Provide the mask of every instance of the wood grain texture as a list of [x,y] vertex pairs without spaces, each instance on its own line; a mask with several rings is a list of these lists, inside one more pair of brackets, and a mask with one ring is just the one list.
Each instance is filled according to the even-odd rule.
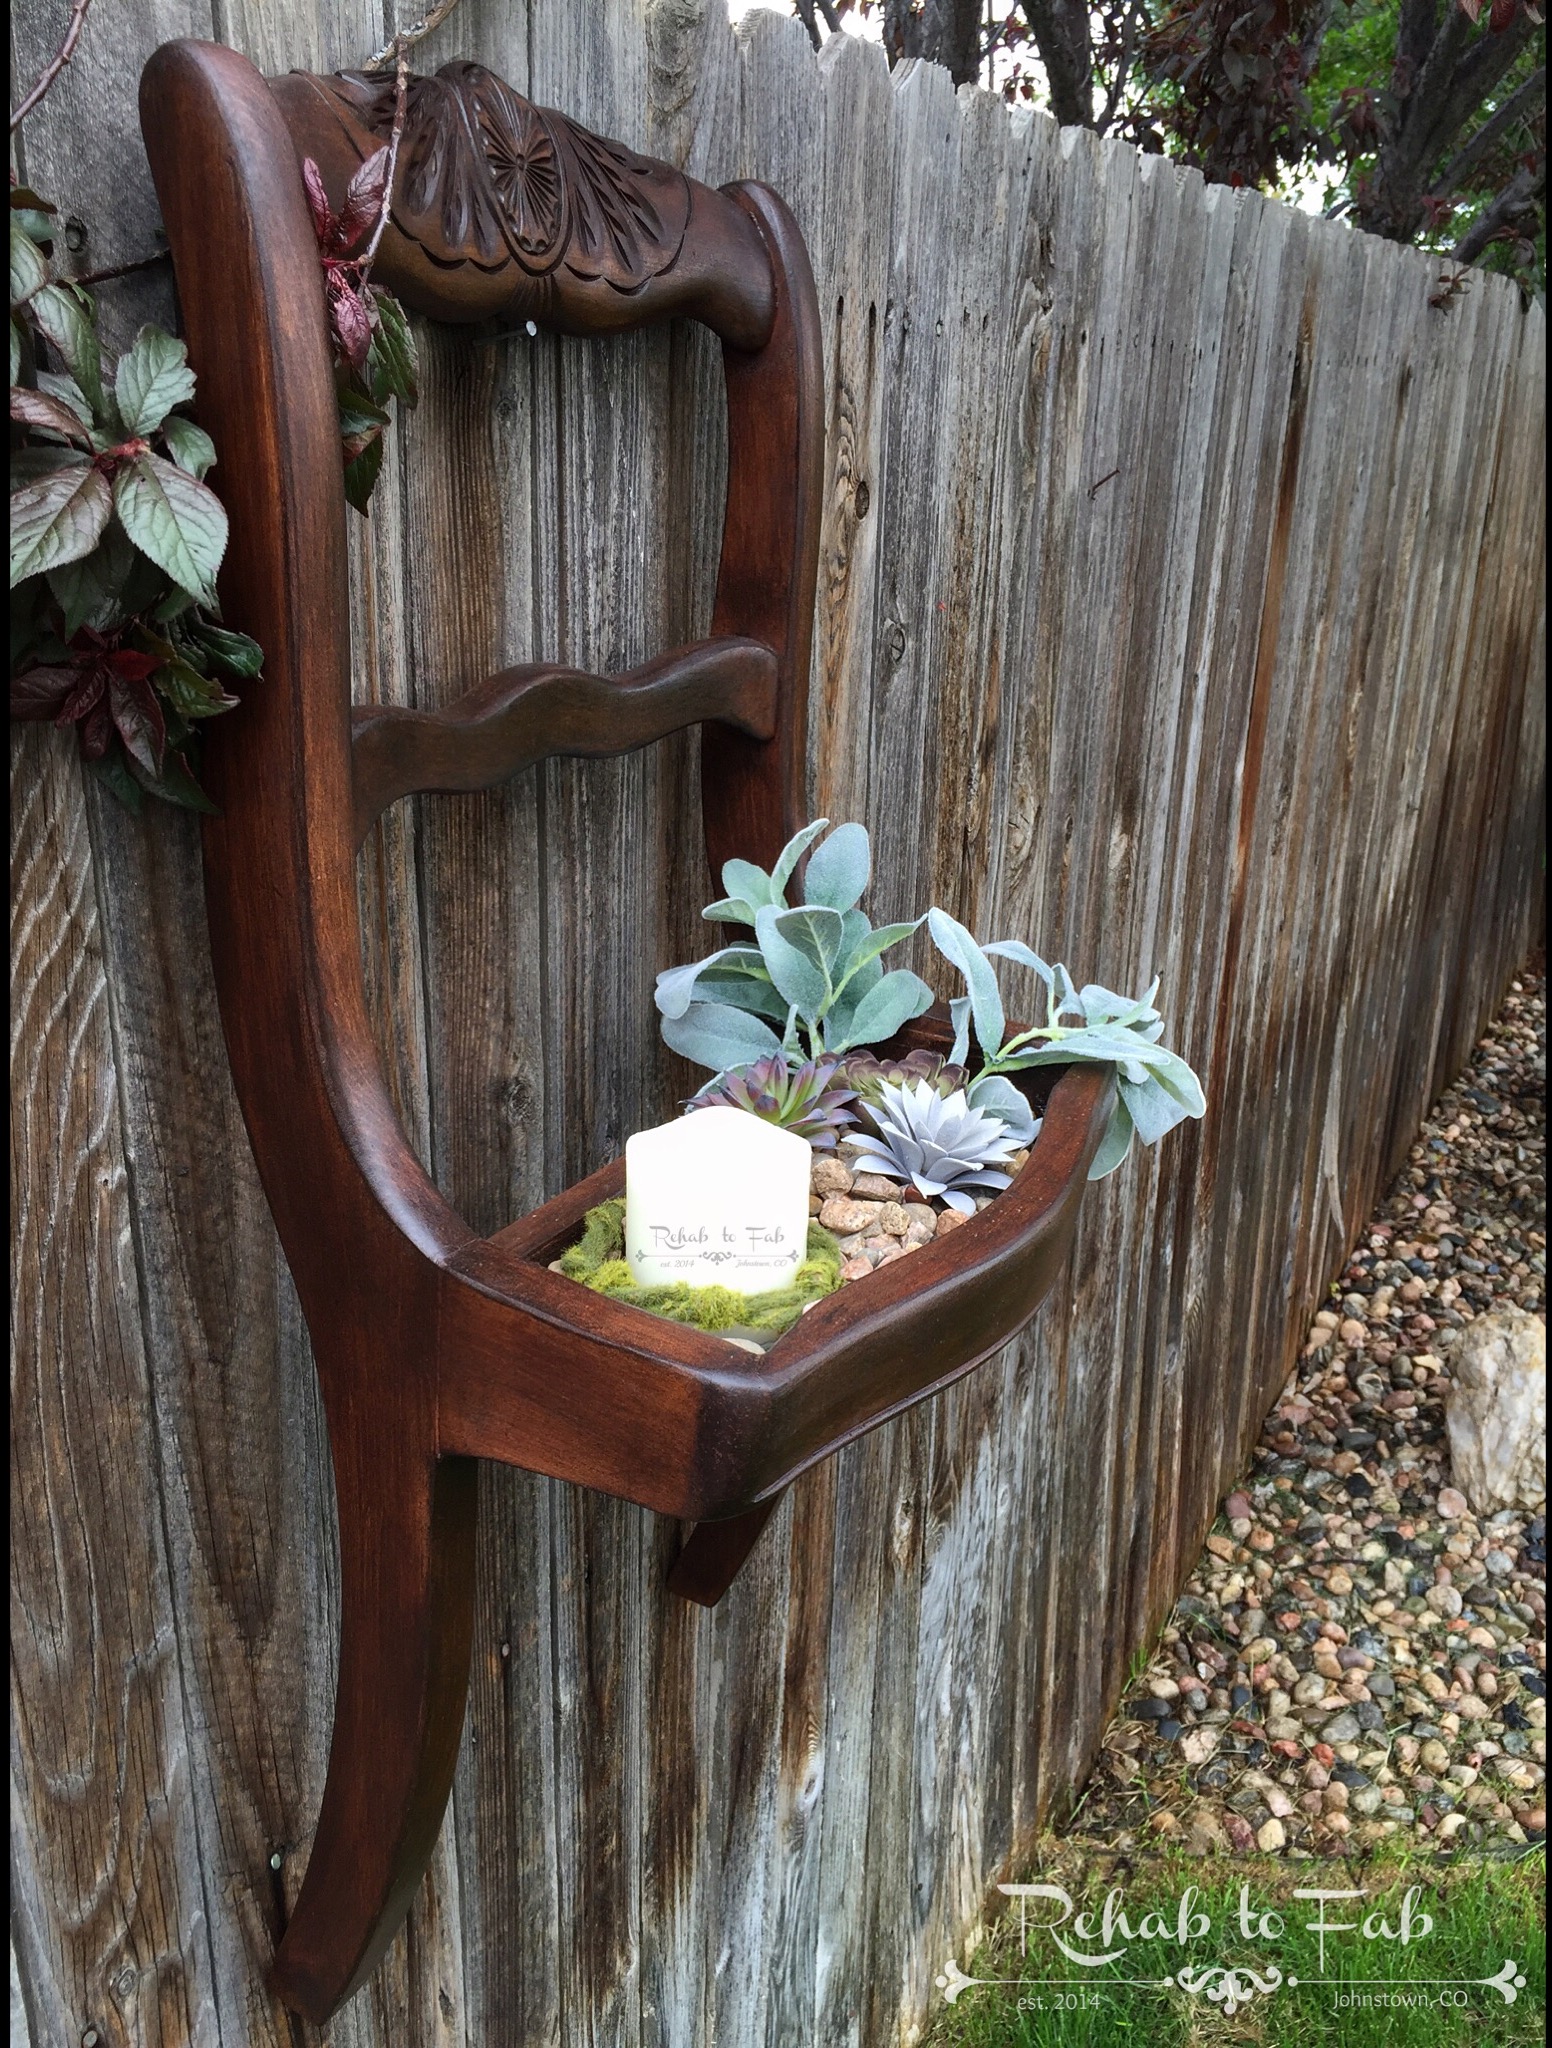
[[[706,181],[764,177],[786,195],[809,243],[825,325],[827,450],[810,727],[813,808],[873,829],[881,915],[936,899],[1116,985],[1161,971],[1173,1041],[1209,1076],[1212,1112],[1097,1191],[1059,1304],[996,1366],[797,1482],[722,1608],[704,1613],[662,1592],[678,1531],[637,1510],[492,1467],[482,1478],[473,1687],[450,1824],[405,1936],[325,2037],[350,2048],[911,2040],[942,1961],[1083,1767],[1134,1646],[1161,1613],[1288,1362],[1302,1321],[1439,1084],[1462,1060],[1536,923],[1541,888],[1543,316],[1485,277],[1440,315],[1428,260],[1234,194],[836,44],[817,62],[796,24],[673,0],[560,11],[468,0],[415,62],[478,59],[536,98]],[[86,798],[58,741],[25,737],[14,805],[38,1003],[18,1004],[19,1277],[16,1486],[29,1522],[16,1577],[17,1976],[35,2042],[296,2042],[263,1979],[317,1803],[333,1685],[332,1490],[303,1331],[224,1078],[193,835],[166,816],[134,826]],[[693,1079],[655,1040],[651,973],[703,944],[698,772],[684,737],[630,762],[550,763],[487,795],[401,804],[374,827],[359,867],[367,983],[400,1114],[440,1188],[480,1230],[497,1230],[669,1112]],[[439,707],[495,669],[529,661],[621,668],[709,631],[722,448],[714,345],[680,328],[594,343],[420,328],[427,395],[394,431],[371,521],[352,521],[352,635],[359,701]],[[25,132],[26,172],[92,226],[85,267],[144,253],[156,217],[125,82],[167,36],[215,33],[272,70],[357,63],[385,26],[372,5],[196,7],[140,0],[92,16],[79,59]],[[170,315],[165,285],[105,288],[110,324]],[[56,10],[26,0],[15,28],[21,69],[57,34]]]

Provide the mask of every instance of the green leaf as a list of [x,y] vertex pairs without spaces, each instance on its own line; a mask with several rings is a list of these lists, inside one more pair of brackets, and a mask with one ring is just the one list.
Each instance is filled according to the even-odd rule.
[[94,424],[91,406],[74,378],[65,373],[40,371],[37,376],[37,387],[67,407],[81,424],[89,428]]
[[765,1022],[745,1012],[724,1005],[708,1003],[692,1003],[682,1016],[663,1020],[662,1035],[669,1047],[700,1065],[709,1067],[718,1073],[780,1051],[782,1043]]
[[1130,1149],[1133,1135],[1132,1121],[1125,1103],[1118,1095],[1116,1105],[1106,1132],[1089,1170],[1087,1178],[1091,1182],[1104,1178],[1122,1163]]
[[112,501],[104,477],[82,457],[11,494],[11,588],[28,576],[45,572],[86,555],[97,545],[111,515]]
[[962,1066],[968,1061],[971,1006],[968,996],[950,1000],[949,1009],[955,1033],[948,1063]]
[[126,435],[150,436],[175,406],[188,402],[195,392],[195,376],[188,366],[186,345],[153,324],[142,325],[130,350],[119,358],[114,381],[115,395]]
[[867,887],[871,869],[869,838],[864,826],[848,822],[836,828],[811,854],[805,876],[804,893],[806,903],[828,906],[840,912],[847,912],[857,903]]
[[160,431],[172,460],[197,479],[202,479],[217,460],[215,446],[209,435],[193,422],[173,413],[163,420]]
[[741,859],[731,859],[724,864],[721,875],[722,884],[728,892],[727,900],[745,903],[754,911],[777,900],[771,876],[755,864]]
[[1118,1079],[1118,1091],[1128,1110],[1137,1136],[1144,1146],[1156,1143],[1187,1116],[1188,1111],[1151,1076],[1139,1084],[1123,1077]]
[[[765,905],[757,912],[756,931],[762,957],[774,988],[813,1027],[828,1006],[831,990],[826,964],[808,927],[793,931],[786,930],[801,913],[779,911],[772,905]],[[838,926],[840,921],[837,913],[829,912]],[[839,929],[834,938],[838,947]]]
[[138,816],[143,804],[142,788],[130,771],[124,755],[119,746],[115,745],[103,756],[86,761],[88,769],[127,810]]
[[214,716],[235,707],[239,700],[225,692],[219,682],[204,676],[187,662],[174,655],[156,672],[154,680],[157,689],[183,718],[194,721]]
[[57,351],[90,404],[96,421],[112,424],[112,417],[102,383],[101,353],[89,297],[75,288],[58,284],[48,284],[31,299],[31,311],[36,324]]
[[991,963],[969,931],[945,912],[935,907],[928,912],[929,931],[939,950],[963,974],[967,984],[977,1038],[987,1058],[993,1058],[1001,1046],[1007,1020]]
[[259,676],[263,668],[264,651],[258,643],[247,635],[217,626],[204,619],[198,619],[191,624],[193,637],[219,665],[239,677],[250,678]]
[[897,970],[884,976],[859,1003],[843,1040],[826,1047],[831,1051],[843,1051],[862,1044],[876,1043],[891,1037],[909,1020],[922,1014],[933,1002],[933,991],[921,978],[908,970]]
[[[784,904],[786,884],[802,855],[819,835],[828,827],[829,819],[818,819],[803,828],[787,842],[771,871],[772,900],[779,905]],[[724,882],[727,887],[726,874],[724,870]]]
[[706,973],[697,984],[698,1000],[723,1002],[766,1018],[786,1028],[790,1007],[767,979],[738,971],[728,971],[719,966]]
[[202,789],[190,770],[184,757],[169,751],[164,760],[160,776],[152,780],[131,763],[136,779],[144,789],[166,802],[205,815],[220,816],[219,807],[212,802]]
[[763,972],[761,954],[750,946],[731,946],[719,950],[701,961],[661,972],[656,979],[654,999],[658,1010],[667,1018],[681,1017],[693,1000],[696,984],[708,971],[720,965],[726,968],[736,967],[745,974],[757,969]]
[[11,449],[10,483],[12,492],[68,467],[76,466],[83,459],[79,451],[54,444],[41,443]]
[[49,281],[49,266],[46,258],[24,226],[17,213],[12,211],[10,226],[10,304],[13,310],[31,299]]
[[72,638],[84,625],[104,634],[123,623],[128,614],[123,600],[124,588],[135,554],[117,521],[109,519],[99,543],[90,553],[48,572],[48,584],[63,611],[65,638]]
[[919,919],[880,927],[868,932],[854,949],[844,952],[840,966],[843,972],[842,986],[849,982],[852,976],[876,960],[885,950],[912,935],[924,920]]
[[358,513],[365,515],[382,466],[384,445],[380,429],[355,455],[347,459],[344,470],[344,484],[347,500]]
[[128,536],[141,551],[181,587],[202,600],[212,596],[215,577],[225,550],[228,530],[227,514],[212,491],[165,459],[149,452],[120,467],[114,485],[114,501]]
[[16,318],[13,314],[10,321],[10,382],[13,386],[19,381],[22,361],[22,334]]
[[703,920],[742,924],[753,927],[756,913],[755,906],[740,898],[728,897],[717,901],[705,907],[701,913]]
[[187,590],[173,586],[154,607],[152,616],[159,623],[168,624],[185,614],[197,602]]
[[376,317],[366,367],[373,395],[380,404],[391,396],[412,408],[418,400],[418,358],[414,340],[403,308],[393,294],[374,287],[371,296]]

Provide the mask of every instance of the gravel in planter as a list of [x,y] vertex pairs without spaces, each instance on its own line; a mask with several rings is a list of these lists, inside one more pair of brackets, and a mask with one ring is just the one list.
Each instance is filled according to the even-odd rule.
[[1129,1689],[1068,1832],[1120,1849],[1167,1839],[1194,1853],[1262,1851],[1296,1858],[1345,1854],[1405,1832],[1437,1848],[1507,1854],[1545,1835],[1545,1517],[1509,1511],[1477,1519],[1450,1481],[1443,1409],[1452,1347],[1473,1316],[1510,1305],[1545,1314],[1544,975],[1526,973],[1513,983],[1502,1012],[1429,1118],[1402,1171],[1310,1329],[1299,1366],[1265,1423],[1250,1472],[1230,1495],[1146,1670]]

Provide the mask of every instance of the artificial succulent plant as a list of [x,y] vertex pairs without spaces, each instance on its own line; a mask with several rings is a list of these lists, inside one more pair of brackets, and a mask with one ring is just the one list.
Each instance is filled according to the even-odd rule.
[[841,1064],[841,1073],[846,1084],[855,1090],[859,1099],[859,1115],[865,1118],[866,1107],[879,1099],[879,1092],[885,1083],[902,1086],[918,1080],[924,1081],[937,1093],[945,1097],[967,1086],[970,1077],[966,1068],[950,1063],[942,1054],[923,1048],[914,1048],[901,1057],[884,1059],[870,1052],[855,1052],[847,1055]]
[[[658,976],[655,996],[666,1044],[687,1058],[721,1072],[779,1052],[789,1063],[887,1040],[932,1003],[932,989],[909,969],[884,970],[881,955],[917,931],[921,918],[876,928],[857,906],[872,872],[868,835],[858,823],[841,824],[816,846],[829,821],[820,818],[793,835],[769,872],[746,860],[731,860],[721,870],[728,895],[703,909],[704,920],[750,927],[751,937]],[[786,895],[799,862],[807,854],[802,903],[789,905]]]
[[924,1078],[902,1083],[882,1082],[870,1107],[873,1127],[852,1135],[859,1166],[886,1179],[912,1183],[923,1196],[938,1197],[962,1214],[974,1213],[973,1188],[996,1192],[1010,1185],[1011,1175],[1006,1169],[1016,1148],[1016,1140],[1001,1117],[971,1105],[961,1088],[943,1096]]
[[791,1067],[779,1051],[739,1068],[728,1070],[703,1087],[686,1107],[691,1110],[719,1104],[742,1109],[806,1138],[816,1150],[834,1150],[838,1134],[853,1122],[856,1096],[835,1058],[822,1058]]

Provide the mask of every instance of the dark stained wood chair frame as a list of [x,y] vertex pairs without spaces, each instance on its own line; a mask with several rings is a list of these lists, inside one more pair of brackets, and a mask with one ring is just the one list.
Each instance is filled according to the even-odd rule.
[[[807,688],[822,476],[822,361],[815,291],[802,238],[780,197],[757,183],[711,189],[583,131],[470,65],[413,82],[391,223],[376,273],[416,308],[449,321],[509,316],[576,333],[601,333],[678,315],[702,319],[724,340],[729,452],[725,523],[711,639],[614,678],[543,666],[505,671],[440,713],[350,706],[345,509],[324,292],[299,161],[314,156],[334,199],[388,127],[393,82],[298,75],[270,82],[231,50],[184,40],[158,50],[141,79],[142,124],[173,255],[202,420],[215,439],[232,533],[221,585],[226,616],[265,647],[265,677],[210,737],[205,876],[214,968],[231,1067],[261,1176],[308,1323],[331,1436],[340,1544],[340,1667],[328,1777],[308,1868],[274,1964],[280,1997],[320,2023],[371,1973],[419,1885],[444,1813],[465,1709],[473,1604],[476,1459],[499,1459],[697,1522],[670,1583],[708,1605],[723,1593],[786,1485],[820,1458],[969,1371],[1032,1316],[1064,1260],[1113,1087],[1105,1070],[1078,1067],[1041,1076],[1042,1133],[1012,1189],[962,1229],[822,1301],[764,1357],[600,1297],[546,1269],[591,1205],[624,1184],[618,1160],[494,1237],[480,1237],[443,1199],[407,1142],[384,1084],[364,1001],[354,856],[381,809],[409,792],[487,788],[549,754],[615,754],[701,724],[706,845],[713,870],[735,853],[767,861],[803,819]],[[947,1046],[942,1015],[928,1014],[897,1042]]]

